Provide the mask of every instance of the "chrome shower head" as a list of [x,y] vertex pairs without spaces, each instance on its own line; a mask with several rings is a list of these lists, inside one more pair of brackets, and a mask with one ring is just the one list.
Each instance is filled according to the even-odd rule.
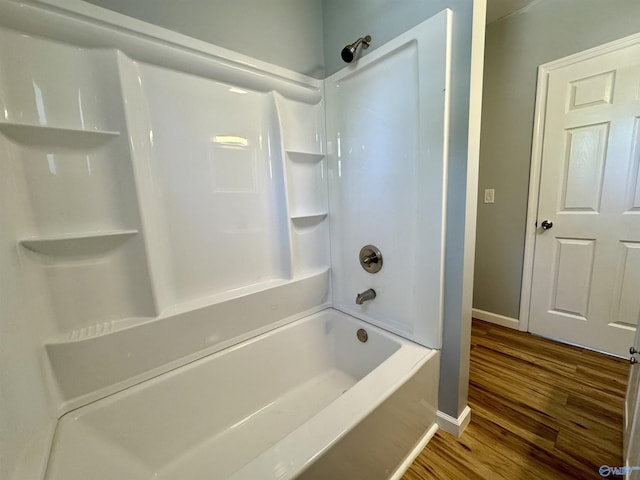
[[359,38],[357,41],[344,47],[341,53],[341,57],[346,63],[350,63],[354,60],[358,46],[362,45],[362,48],[366,49],[370,46],[371,40],[371,36],[367,34],[367,36]]

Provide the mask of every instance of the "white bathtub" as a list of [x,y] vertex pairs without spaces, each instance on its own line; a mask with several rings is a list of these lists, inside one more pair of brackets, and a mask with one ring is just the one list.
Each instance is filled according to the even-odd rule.
[[[331,309],[327,309],[70,412],[60,419],[55,435],[46,475],[49,480],[223,479],[356,478],[370,479],[391,477],[411,451],[435,431],[439,353],[420,346]],[[368,341],[362,344],[355,335],[360,327],[368,332]]]

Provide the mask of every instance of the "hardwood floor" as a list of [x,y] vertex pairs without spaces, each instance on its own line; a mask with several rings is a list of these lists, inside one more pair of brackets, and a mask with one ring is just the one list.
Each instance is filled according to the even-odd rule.
[[622,466],[622,434],[624,399],[629,365],[627,361],[475,320],[472,329],[469,402],[472,411],[471,422],[460,439],[441,431],[437,433],[403,477],[404,480],[441,479],[445,480],[468,479],[507,480],[530,479],[602,479],[598,472],[600,465]]

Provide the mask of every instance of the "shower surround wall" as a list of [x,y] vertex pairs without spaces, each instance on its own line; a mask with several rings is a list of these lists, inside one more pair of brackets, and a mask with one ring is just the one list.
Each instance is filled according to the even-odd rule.
[[[431,261],[429,277],[415,277],[431,292],[429,309],[419,313],[420,291],[413,289],[406,318],[394,319],[390,309],[402,294],[388,281],[398,258],[403,266],[394,274],[413,278],[404,255],[416,250],[396,251],[384,228],[369,228],[364,221],[359,231],[381,239],[389,256],[381,280],[380,307],[350,311],[347,298],[368,287],[350,266],[354,236],[335,250],[331,270],[329,219],[335,213],[344,231],[357,211],[345,203],[353,193],[339,177],[337,150],[326,153],[324,82],[187,38],[165,41],[166,32],[136,21],[117,21],[118,29],[90,17],[103,14],[79,4],[61,16],[65,2],[0,2],[0,168],[2,296],[0,303],[0,384],[2,388],[0,478],[42,478],[57,419],[67,412],[331,306],[330,271],[341,290],[334,303],[351,313],[433,348],[440,347],[446,144],[451,14],[444,12],[433,22],[439,44],[427,51],[410,36],[389,48],[382,60],[397,59],[414,76],[434,59],[443,63],[431,82],[411,84],[415,94],[437,99],[439,114],[426,121],[427,104],[415,111],[440,147],[420,146],[400,154],[405,161],[418,151],[431,152],[438,168],[426,171],[435,183],[427,187],[432,212],[417,212],[421,219],[410,239],[436,235],[423,244],[419,259]],[[401,114],[412,105],[391,103],[378,114]],[[352,138],[364,145],[381,132],[373,128],[368,135]],[[397,208],[413,203],[406,191]],[[402,175],[419,173],[410,162]],[[346,168],[345,182],[359,178]],[[329,176],[335,175],[329,208]],[[348,77],[334,79],[349,89]],[[436,233],[424,228],[436,221]],[[415,194],[426,193],[418,184]]]
[[[57,417],[72,408],[121,389],[189,360],[212,352],[326,306],[329,299],[329,265],[324,116],[321,82],[278,69],[276,75],[258,74],[239,64],[203,59],[194,68],[214,70],[212,75],[199,76],[135,61],[119,51],[81,48],[4,29],[0,30],[0,114],[2,222],[2,417],[1,478],[40,476],[42,458]],[[11,5],[4,4],[0,16],[28,23]],[[80,35],[93,27],[65,18],[66,25]],[[164,64],[182,60],[186,52],[176,52]],[[230,299],[253,293],[242,305]],[[44,22],[51,17],[36,9]],[[39,351],[44,344],[48,360]]]
[[[324,170],[322,104],[320,95],[316,93],[309,104],[283,98],[275,92],[261,93],[171,70],[132,61],[120,53],[114,67],[121,77],[139,203],[143,220],[141,231],[147,250],[147,275],[153,286],[156,314],[143,318],[116,317],[97,335],[87,335],[81,326],[46,345],[64,400],[74,405],[96,390],[108,393],[110,384],[117,384],[165,362],[175,360],[203,348],[214,350],[235,342],[239,337],[269,326],[272,322],[327,302],[329,264],[326,193],[315,198],[297,198],[295,188],[314,191]],[[188,342],[178,323],[216,313],[215,305],[238,296],[270,289],[279,293],[290,282],[305,288],[324,283],[319,289],[280,305],[287,296],[272,300],[271,314],[244,313],[248,320],[240,322],[233,310],[209,328],[204,346],[198,338],[203,333],[197,330]],[[316,174],[301,176],[296,167],[297,155],[312,156]],[[152,357],[139,347],[144,335],[157,336]],[[154,316],[176,329],[171,336],[158,334],[158,325],[150,322]],[[282,135],[284,125],[294,121],[301,111],[309,120],[290,129],[296,134]],[[131,344],[129,358],[122,362],[114,345]],[[299,248],[306,248],[308,255],[299,255]],[[184,344],[177,343],[174,335],[180,335]],[[93,359],[89,368],[85,361],[88,356]]]

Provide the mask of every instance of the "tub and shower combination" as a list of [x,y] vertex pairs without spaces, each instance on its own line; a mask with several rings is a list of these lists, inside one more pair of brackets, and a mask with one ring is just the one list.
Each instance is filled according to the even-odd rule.
[[[2,366],[2,380],[15,394],[9,405],[17,420],[2,431],[1,478],[89,479],[177,479],[398,478],[436,430],[442,307],[443,249],[452,13],[444,11],[322,81],[87,5],[50,0],[0,4],[0,131],[2,202],[11,213],[2,231],[3,263],[17,281],[2,314],[14,317],[26,335],[6,348],[22,361]],[[355,32],[351,55],[362,47],[367,32]]]

